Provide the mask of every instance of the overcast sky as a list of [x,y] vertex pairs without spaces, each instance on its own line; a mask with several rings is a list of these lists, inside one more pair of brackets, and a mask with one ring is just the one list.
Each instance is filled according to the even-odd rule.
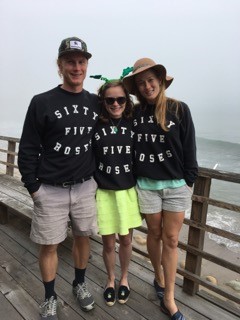
[[89,61],[88,76],[85,82],[85,89],[95,93],[102,82],[88,77],[92,74],[101,74],[110,78],[120,77],[123,68],[130,66],[139,58],[150,57],[167,68],[168,74],[174,77],[174,81],[167,91],[167,95],[186,102],[190,107],[195,124],[197,136],[240,143],[240,4],[239,0],[123,0],[119,1],[109,0],[90,0],[86,1],[76,0],[0,0],[0,29],[1,39],[0,62],[0,79],[1,83],[0,100],[0,135],[19,136],[27,108],[33,95],[50,89],[60,83],[57,72],[56,61],[58,48],[62,39],[71,36],[77,36],[85,41],[93,56]]

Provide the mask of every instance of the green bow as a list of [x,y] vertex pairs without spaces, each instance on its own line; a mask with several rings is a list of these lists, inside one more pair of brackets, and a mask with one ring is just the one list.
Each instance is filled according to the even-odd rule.
[[124,69],[123,68],[122,74],[120,78],[121,79],[122,79],[126,76],[131,72],[132,72],[133,68],[134,67],[128,67]]
[[99,79],[105,81],[105,84],[115,80],[119,80],[120,79],[121,80],[133,70],[133,67],[128,67],[124,69],[123,68],[122,74],[119,79],[111,79],[106,78],[101,75],[90,75],[90,78]]
[[103,75],[90,75],[90,78],[99,79],[105,81],[105,82],[109,82],[110,80],[104,77],[101,76]]

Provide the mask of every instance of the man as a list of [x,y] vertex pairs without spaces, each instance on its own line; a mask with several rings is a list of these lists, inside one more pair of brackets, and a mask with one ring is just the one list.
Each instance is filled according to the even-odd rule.
[[41,314],[41,319],[57,320],[57,297],[54,286],[58,263],[57,247],[67,236],[68,223],[70,218],[74,237],[73,246],[73,254],[75,269],[75,278],[73,282],[73,292],[76,296],[82,309],[89,312],[94,306],[94,301],[85,282],[85,273],[90,251],[89,236],[97,232],[95,197],[97,185],[92,176],[95,168],[91,142],[94,127],[98,118],[99,108],[97,96],[83,89],[83,83],[86,76],[88,61],[92,56],[87,50],[86,43],[77,37],[63,39],[59,48],[58,59],[59,75],[63,78],[63,83],[50,91],[34,96],[31,102],[27,112],[19,147],[18,163],[24,184],[32,197],[34,206],[30,238],[40,245],[39,264],[45,291],[45,302],[40,306]]

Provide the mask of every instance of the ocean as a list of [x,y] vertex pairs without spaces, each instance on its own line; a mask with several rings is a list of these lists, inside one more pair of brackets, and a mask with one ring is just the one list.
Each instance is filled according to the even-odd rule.
[[[204,167],[214,169],[214,168],[221,171],[231,172],[240,174],[240,144],[202,138],[197,138],[197,153],[198,163],[200,167]],[[207,223],[212,226],[220,228],[234,233],[240,235],[240,213],[227,210],[211,206],[208,206],[208,218]],[[240,184],[216,180],[212,180],[210,197],[214,199],[234,204],[240,206]],[[234,242],[219,236],[215,235],[209,233],[209,238],[226,247],[232,251],[240,253],[240,243]],[[190,212],[186,212],[186,216],[190,216]]]
[[[223,171],[232,172],[240,174],[240,144],[202,138],[197,138],[197,157],[199,166]],[[211,206],[208,207],[208,218],[207,223],[212,226],[218,227],[237,234],[240,235],[240,213],[235,212]],[[215,180],[213,180],[211,187],[211,198],[235,204],[240,206],[240,184],[231,183]],[[14,137],[20,137],[22,125],[10,124],[1,124],[0,135]],[[229,250],[240,253],[240,244],[215,235],[209,234],[210,238],[221,245],[226,246]],[[186,217],[190,217],[190,211],[186,213]]]

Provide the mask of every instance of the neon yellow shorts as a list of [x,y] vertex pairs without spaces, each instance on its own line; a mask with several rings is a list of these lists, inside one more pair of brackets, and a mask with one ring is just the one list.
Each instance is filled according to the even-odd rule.
[[111,190],[97,189],[96,200],[97,198],[97,216],[99,232],[100,235],[106,235],[115,234],[126,235],[130,232],[128,230],[142,225],[142,219],[139,210],[137,195],[135,188],[134,187],[126,190]]

